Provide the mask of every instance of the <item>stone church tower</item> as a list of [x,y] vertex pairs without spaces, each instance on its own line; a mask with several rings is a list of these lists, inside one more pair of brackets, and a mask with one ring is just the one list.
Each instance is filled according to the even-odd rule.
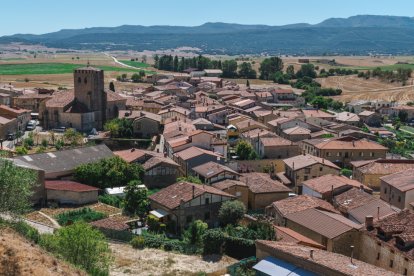
[[75,100],[74,104],[80,106],[87,112],[94,112],[95,116],[95,124],[97,129],[102,129],[104,124],[106,120],[106,94],[104,90],[104,72],[103,70],[91,67],[88,65],[87,67],[76,69],[74,72],[74,96]]

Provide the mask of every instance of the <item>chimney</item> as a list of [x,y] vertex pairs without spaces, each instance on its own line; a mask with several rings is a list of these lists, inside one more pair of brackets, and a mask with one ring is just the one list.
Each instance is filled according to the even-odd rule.
[[365,226],[368,231],[369,231],[373,230],[374,226],[374,223],[373,216],[366,216],[365,219]]
[[350,246],[351,250],[351,255],[350,260],[352,265],[354,265],[353,260],[354,246],[352,245]]
[[314,251],[312,248],[310,251],[310,258],[313,259],[314,255]]
[[295,168],[295,164],[296,163],[292,162],[292,167],[293,171]]
[[378,206],[377,209],[377,218],[379,221],[380,217],[380,206]]
[[196,186],[192,185],[192,198],[196,197],[195,196],[195,187]]
[[134,152],[135,150],[135,148],[133,148],[132,147],[131,152]]
[[248,127],[250,127],[250,120],[248,123]]

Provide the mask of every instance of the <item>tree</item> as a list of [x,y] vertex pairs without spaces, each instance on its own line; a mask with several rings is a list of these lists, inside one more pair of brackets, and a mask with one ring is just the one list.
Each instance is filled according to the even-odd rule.
[[184,177],[180,177],[175,180],[178,182],[188,182],[196,184],[202,184],[202,181],[197,177],[189,175],[190,176]]
[[77,222],[69,226],[61,228],[53,235],[47,235],[42,238],[41,245],[51,251],[60,256],[65,260],[84,269],[91,275],[109,275],[109,267],[112,260],[111,255],[111,251],[104,235],[98,230],[93,229],[90,225],[84,222]]
[[294,66],[293,65],[289,65],[286,70],[286,74],[290,75],[291,77],[295,76]]
[[231,201],[227,201],[223,203],[219,210],[219,214],[218,217],[222,225],[227,225],[229,224],[236,225],[240,219],[242,219],[244,215],[246,212],[246,207],[241,201],[235,200]]
[[179,61],[178,56],[175,56],[173,62],[173,71],[178,71],[179,63]]
[[132,215],[136,215],[140,217],[144,217],[147,211],[149,203],[147,195],[147,188],[140,187],[141,183],[139,180],[134,180],[129,182],[125,189],[125,194],[124,209],[127,214]]
[[188,244],[195,245],[201,247],[203,243],[203,239],[202,239],[205,232],[208,228],[208,224],[200,220],[195,220],[189,225],[188,229],[184,232],[183,237],[184,235],[184,242],[185,240]]
[[243,140],[239,141],[236,147],[236,153],[240,160],[250,160],[255,159],[257,158],[257,154],[253,148],[253,146],[249,143]]
[[136,73],[135,73],[131,76],[131,80],[136,83],[141,82],[142,78],[140,74]]
[[141,62],[144,63],[148,62],[147,61],[147,56],[145,55],[144,54],[141,58]]
[[398,114],[398,117],[400,121],[404,123],[405,121],[406,123],[408,119],[408,115],[407,111],[404,110],[400,110]]
[[74,129],[73,128],[69,128],[68,130],[67,128],[63,136],[64,140],[73,146],[76,146],[82,143],[83,138],[82,134],[78,132]]
[[119,157],[114,157],[103,159],[97,162],[79,165],[75,170],[74,176],[76,180],[82,183],[103,189],[106,188],[119,187],[127,185],[131,180],[141,180],[144,172],[143,166],[133,163],[128,163]]
[[115,86],[113,82],[111,81],[109,84],[109,90],[113,91],[114,93],[115,91]]
[[246,87],[250,88],[250,83],[248,79],[246,82]]
[[314,79],[312,78],[316,78],[317,74],[316,72],[313,64],[304,64],[300,67],[302,68],[296,73],[296,77],[299,78],[308,77]]
[[222,63],[223,78],[235,78],[237,75],[237,62],[234,60],[227,60]]
[[120,118],[116,118],[104,124],[104,130],[108,131],[111,133],[111,137],[128,138],[129,138],[133,136],[133,121],[129,119],[125,118],[119,119]]
[[30,208],[30,199],[33,189],[37,184],[37,174],[32,170],[16,166],[10,161],[4,159],[0,159],[0,213],[20,214],[26,211]]
[[245,62],[243,62],[243,63],[239,65],[239,71],[238,73],[240,78],[253,79],[257,78],[256,77],[256,72],[252,67],[251,63]]
[[269,80],[272,75],[277,72],[282,71],[283,67],[283,60],[278,57],[270,57],[272,58],[267,58],[262,61],[259,68],[260,75],[260,79],[267,80]]

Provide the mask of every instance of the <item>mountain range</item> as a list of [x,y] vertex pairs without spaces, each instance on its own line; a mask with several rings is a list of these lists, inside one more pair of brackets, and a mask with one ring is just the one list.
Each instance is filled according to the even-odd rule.
[[7,43],[18,42],[32,44],[41,44],[49,47],[80,50],[95,50],[99,51],[120,50],[159,50],[172,49],[185,46],[199,48],[202,53],[217,54],[286,54],[307,55],[340,54],[346,55],[375,53],[382,54],[414,54],[414,17],[365,15],[358,15],[347,18],[331,18],[315,24],[300,23],[280,26],[258,25],[249,25],[225,23],[206,23],[202,25],[193,27],[173,26],[156,26],[124,25],[116,27],[97,27],[81,29],[65,29],[55,32],[38,35],[26,34],[18,34],[0,37],[0,43]]

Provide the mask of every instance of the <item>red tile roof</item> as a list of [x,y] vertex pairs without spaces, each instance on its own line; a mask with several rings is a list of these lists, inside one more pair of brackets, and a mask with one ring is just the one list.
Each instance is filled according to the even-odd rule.
[[277,240],[283,242],[290,242],[297,243],[297,244],[309,246],[321,249],[325,249],[325,246],[314,241],[305,236],[304,236],[297,232],[291,229],[284,227],[278,226],[274,226]]
[[240,177],[240,181],[246,183],[250,191],[254,193],[288,193],[292,191],[280,182],[276,180],[271,179],[267,173],[261,173],[254,172],[252,173],[245,173]]
[[55,180],[53,181],[45,181],[45,186],[46,190],[54,190],[67,191],[82,192],[95,191],[99,190],[98,188],[87,185],[72,181],[60,180]]
[[309,209],[315,208],[332,212],[338,213],[331,204],[323,200],[307,195],[301,195],[289,198],[278,201],[273,202],[272,205],[283,217],[289,214],[298,212]]

